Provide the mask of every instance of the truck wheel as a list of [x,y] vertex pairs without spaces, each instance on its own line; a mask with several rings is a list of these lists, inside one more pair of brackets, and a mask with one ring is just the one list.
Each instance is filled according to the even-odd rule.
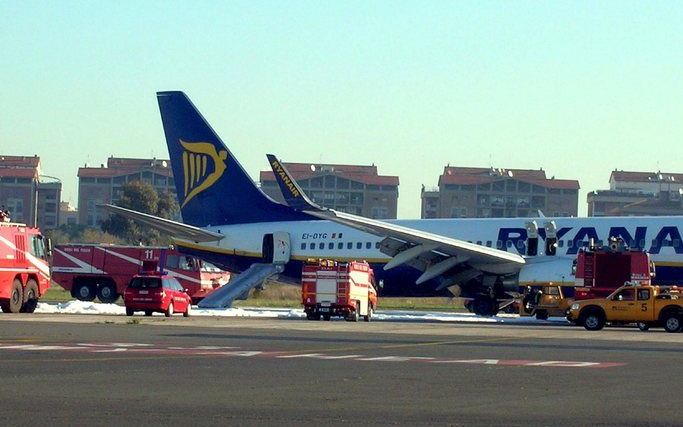
[[21,309],[23,302],[23,298],[22,285],[20,279],[15,279],[12,285],[10,296],[9,300],[2,300],[0,304],[2,311],[6,313],[19,313]]
[[97,296],[99,300],[103,303],[114,303],[119,297],[115,284],[111,283],[104,283],[99,285],[97,292]]
[[326,321],[330,321],[331,319],[331,315],[329,314],[323,314],[323,320]]
[[33,313],[37,307],[39,290],[37,282],[33,279],[29,279],[26,286],[24,290],[24,295],[23,304],[21,308],[21,312],[28,313]]
[[346,320],[352,322],[357,322],[359,319],[359,309],[360,305],[357,303],[355,305],[355,309],[349,312],[347,316],[346,315]]
[[151,314],[154,313],[150,310],[145,310],[145,316],[149,317],[153,315]]
[[596,310],[592,310],[583,315],[581,322],[586,330],[595,331],[603,329],[606,321],[603,314]]
[[639,330],[645,332],[649,330],[650,329],[650,325],[644,322],[637,322],[637,326]]
[[373,308],[370,304],[368,307],[368,311],[367,315],[364,316],[364,321],[366,322],[370,322],[372,317],[373,312]]
[[134,310],[131,308],[126,307],[126,315],[129,316],[133,316],[134,314]]
[[312,312],[308,312],[306,315],[307,320],[315,321],[316,320],[320,320],[320,314],[318,313]]
[[174,309],[173,304],[174,303],[170,302],[164,314],[167,317],[171,317],[174,313]]
[[191,304],[188,303],[186,310],[183,314],[183,317],[189,317],[191,313]]
[[664,328],[667,332],[674,333],[681,331],[682,326],[681,323],[681,316],[676,313],[666,313],[663,318],[663,322]]
[[96,296],[96,289],[94,285],[89,283],[80,283],[75,286],[74,295],[78,300],[83,301],[90,302],[94,300]]
[[535,314],[536,314],[536,318],[539,320],[547,320],[548,318],[548,314],[547,310],[537,310]]

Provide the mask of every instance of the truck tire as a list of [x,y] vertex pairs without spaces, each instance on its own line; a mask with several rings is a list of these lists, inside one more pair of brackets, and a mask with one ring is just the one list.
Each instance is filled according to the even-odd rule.
[[306,316],[307,320],[316,321],[320,320],[320,314],[315,312],[310,312],[306,314]]
[[535,314],[537,319],[540,320],[547,320],[549,316],[547,310],[537,310]]
[[593,331],[600,330],[604,328],[606,322],[605,315],[600,311],[596,309],[588,310],[580,315],[580,324],[582,324],[586,330]]
[[322,316],[324,321],[330,321],[331,319],[331,315],[329,314],[323,314]]
[[174,313],[174,311],[173,302],[170,302],[167,308],[164,313],[165,316],[167,317],[171,317]]
[[113,282],[104,282],[98,286],[97,293],[97,298],[103,303],[113,303],[117,301],[119,297],[116,286]]
[[359,310],[360,306],[357,301],[355,304],[355,309],[349,312],[347,316],[346,315],[346,320],[352,322],[357,322],[359,319]]
[[672,312],[665,313],[662,317],[662,323],[664,328],[667,332],[672,333],[680,332],[682,328],[681,321],[681,315],[678,313],[672,311]]
[[639,330],[644,332],[649,331],[650,327],[650,326],[648,323],[644,322],[637,322],[636,324]]
[[95,285],[88,282],[83,282],[81,281],[74,286],[73,290],[73,294],[78,300],[83,301],[90,302],[95,299],[97,293]]
[[188,303],[186,310],[183,314],[183,317],[189,317],[191,313],[191,305],[192,304]]
[[37,307],[39,290],[37,282],[33,279],[29,279],[24,290],[23,300],[23,304],[21,308],[21,312],[26,313],[33,313]]
[[126,307],[126,315],[129,316],[133,316],[134,314],[134,310],[131,308]]
[[366,322],[370,322],[372,317],[373,312],[373,308],[372,305],[369,305],[367,315],[364,316],[364,321]]
[[152,316],[153,312],[150,310],[145,310],[145,316],[149,317]]
[[11,290],[10,297],[8,300],[3,300],[0,302],[0,306],[3,312],[8,313],[19,313],[23,304],[23,294],[21,281],[18,279],[14,279]]

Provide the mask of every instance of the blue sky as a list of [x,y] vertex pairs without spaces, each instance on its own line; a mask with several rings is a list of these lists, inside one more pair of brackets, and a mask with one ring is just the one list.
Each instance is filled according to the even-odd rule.
[[0,154],[41,155],[45,173],[63,179],[63,199],[77,202],[77,168],[83,164],[100,165],[109,155],[167,158],[155,94],[159,90],[185,90],[254,178],[267,165],[265,153],[274,152],[285,161],[378,164],[381,173],[401,176],[399,218],[420,217],[420,184],[435,185],[444,165],[542,168],[555,177],[581,180],[580,213],[585,213],[585,192],[607,187],[611,169],[682,171],[683,138],[683,4],[676,2],[514,2],[407,2],[355,1],[333,2],[199,1],[43,2],[0,0]]

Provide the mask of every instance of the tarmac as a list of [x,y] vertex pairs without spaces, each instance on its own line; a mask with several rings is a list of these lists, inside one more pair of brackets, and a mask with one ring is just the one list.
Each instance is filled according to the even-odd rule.
[[681,410],[683,333],[670,334],[658,329],[643,333],[634,328],[609,328],[595,333],[564,325],[450,324],[418,322],[317,322],[277,319],[128,317],[95,315],[0,315],[0,396],[6,425],[278,425],[683,425]]

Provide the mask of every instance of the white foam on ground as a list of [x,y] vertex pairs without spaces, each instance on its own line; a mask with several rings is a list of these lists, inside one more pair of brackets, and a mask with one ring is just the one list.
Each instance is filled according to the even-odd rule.
[[[565,318],[551,318],[547,321],[540,321],[531,317],[522,317],[512,314],[503,314],[493,317],[483,317],[468,313],[392,310],[381,310],[373,314],[373,319],[385,321],[409,321],[442,322],[489,323],[527,324],[551,322],[556,323],[566,323]],[[279,308],[254,308],[248,307],[217,309],[200,309],[193,305],[191,316],[222,317],[286,318],[306,318],[303,309]],[[125,315],[125,307],[119,305],[77,301],[71,301],[64,303],[39,303],[35,313],[60,314]]]

